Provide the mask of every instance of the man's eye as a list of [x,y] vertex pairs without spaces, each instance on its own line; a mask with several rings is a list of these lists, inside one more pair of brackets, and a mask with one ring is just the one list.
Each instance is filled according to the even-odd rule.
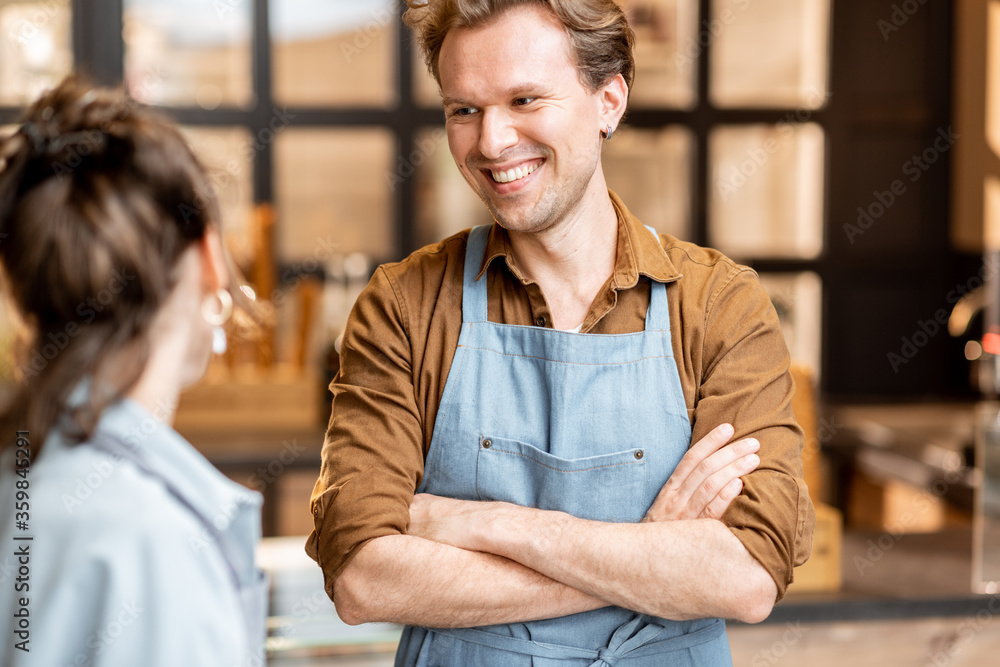
[[475,109],[470,107],[464,107],[453,110],[452,115],[455,116],[469,116],[475,113]]
[[524,106],[529,104],[537,98],[529,97],[522,97],[520,98],[516,98],[514,101],[515,106]]

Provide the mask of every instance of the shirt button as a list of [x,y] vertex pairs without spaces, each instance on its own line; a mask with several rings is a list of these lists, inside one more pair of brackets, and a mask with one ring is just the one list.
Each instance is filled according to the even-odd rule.
[[490,449],[492,446],[492,441],[489,439],[485,439],[482,444],[483,448],[486,449]]
[[540,327],[544,327],[546,324],[546,319],[547,318],[539,316],[541,317],[536,318],[535,323],[536,326]]
[[637,450],[634,454],[635,459],[639,460],[643,459],[644,455],[644,454],[643,450]]

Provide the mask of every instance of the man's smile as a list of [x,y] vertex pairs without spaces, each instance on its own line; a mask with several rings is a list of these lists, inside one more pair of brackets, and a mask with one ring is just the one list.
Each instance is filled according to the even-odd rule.
[[534,159],[506,169],[485,169],[496,183],[509,183],[521,180],[534,172],[542,163],[543,159]]

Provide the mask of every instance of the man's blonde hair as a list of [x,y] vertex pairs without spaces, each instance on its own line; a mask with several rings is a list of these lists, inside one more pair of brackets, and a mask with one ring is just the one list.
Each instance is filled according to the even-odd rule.
[[634,77],[634,35],[620,6],[613,0],[408,0],[409,9],[404,13],[404,20],[415,32],[428,69],[440,86],[439,59],[441,47],[448,32],[457,28],[476,28],[485,26],[508,10],[521,6],[537,5],[548,9],[560,20],[566,30],[580,75],[581,82],[592,92],[598,90],[618,74],[622,75],[630,90]]

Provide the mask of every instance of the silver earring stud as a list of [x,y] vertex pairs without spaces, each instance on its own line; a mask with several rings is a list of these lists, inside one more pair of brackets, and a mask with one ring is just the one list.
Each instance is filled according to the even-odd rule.
[[614,133],[614,130],[610,124],[609,124],[605,130],[601,131],[602,137],[606,140],[611,140]]

